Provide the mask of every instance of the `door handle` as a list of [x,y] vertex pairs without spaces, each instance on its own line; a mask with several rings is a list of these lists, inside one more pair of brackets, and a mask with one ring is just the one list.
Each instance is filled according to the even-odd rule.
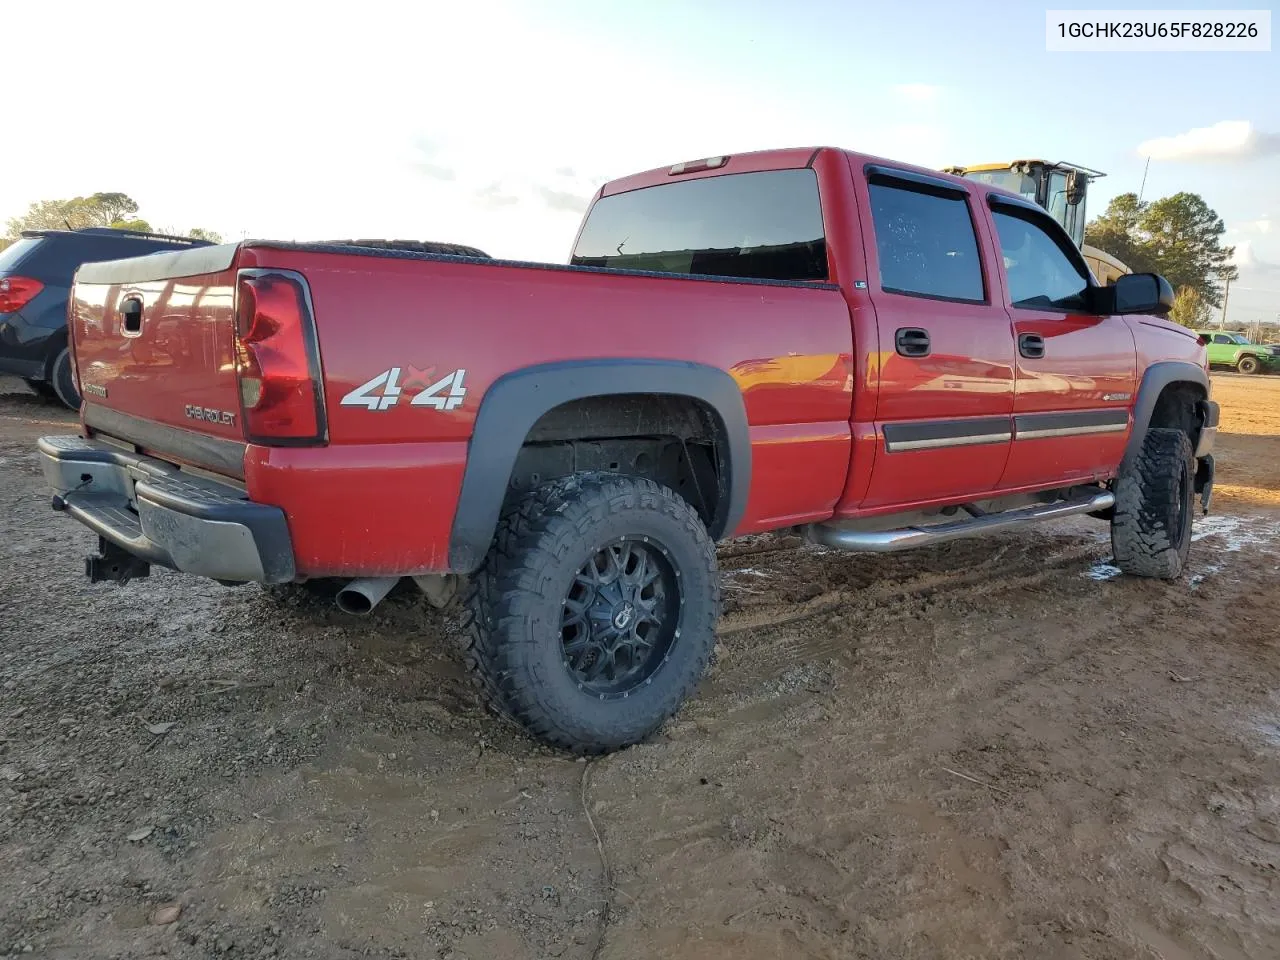
[[896,331],[896,347],[897,353],[903,356],[916,358],[928,356],[931,349],[930,338],[927,331],[919,328],[901,328]]
[[1033,333],[1024,333],[1019,336],[1019,352],[1025,358],[1036,359],[1045,357],[1045,341],[1041,335]]
[[126,336],[136,336],[140,334],[143,314],[143,305],[141,299],[135,296],[130,296],[122,302],[119,309],[123,322],[122,332]]

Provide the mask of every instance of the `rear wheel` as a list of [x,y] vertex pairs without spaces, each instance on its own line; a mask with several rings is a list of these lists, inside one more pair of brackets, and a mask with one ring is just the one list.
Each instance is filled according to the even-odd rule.
[[72,368],[72,361],[69,347],[64,347],[56,356],[50,369],[50,376],[49,385],[57,399],[70,409],[78,411],[81,405],[81,397],[75,385]]
[[1176,429],[1149,429],[1130,469],[1117,481],[1111,531],[1115,563],[1123,572],[1138,576],[1173,579],[1180,575],[1188,555],[1191,541],[1194,487],[1192,445],[1186,433]]
[[545,484],[504,513],[486,563],[472,579],[467,599],[468,666],[495,708],[550,745],[585,754],[604,753],[644,740],[676,712],[703,674],[714,646],[720,595],[713,543],[693,507],[670,489],[647,480],[609,474],[582,474]]
[[1257,373],[1260,366],[1258,359],[1252,356],[1246,356],[1239,359],[1236,367],[1239,373],[1251,375]]

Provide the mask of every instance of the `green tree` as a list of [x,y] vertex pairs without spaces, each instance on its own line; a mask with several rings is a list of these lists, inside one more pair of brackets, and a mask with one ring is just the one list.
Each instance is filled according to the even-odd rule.
[[1112,200],[1104,214],[1087,224],[1085,242],[1117,257],[1136,272],[1156,272],[1164,275],[1174,288],[1192,287],[1205,306],[1221,306],[1224,280],[1236,278],[1236,270],[1230,263],[1235,248],[1221,246],[1225,224],[1197,193],[1181,192],[1155,201],[1142,202],[1134,193],[1122,194]]
[[1148,272],[1151,268],[1148,264],[1139,237],[1139,225],[1142,215],[1142,205],[1135,193],[1127,193],[1113,199],[1103,214],[1086,224],[1085,243],[1098,248],[1116,257],[1136,272]]
[[186,234],[195,239],[205,240],[215,244],[222,242],[222,236],[218,233],[214,231],[199,227],[192,227]]
[[148,221],[136,217],[138,204],[125,194],[114,191],[62,200],[45,200],[31,204],[26,213],[7,222],[7,236],[11,239],[16,237],[24,230],[59,229],[80,229],[90,227],[112,227],[147,231],[151,229]]
[[138,204],[125,194],[116,192],[96,193],[84,201],[87,215],[106,222],[95,224],[109,226],[117,223],[130,221],[138,211]]
[[1178,288],[1168,318],[1181,325],[1193,329],[1199,329],[1206,325],[1211,315],[1211,308],[1203,299],[1195,287],[1187,285]]

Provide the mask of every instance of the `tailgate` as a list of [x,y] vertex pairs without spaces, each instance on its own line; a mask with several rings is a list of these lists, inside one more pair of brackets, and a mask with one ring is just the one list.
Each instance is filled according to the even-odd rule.
[[85,424],[90,430],[126,440],[148,453],[234,475],[242,475],[244,432],[237,375],[235,313],[237,244],[227,244],[121,260],[83,265],[77,273],[71,300],[70,318]]

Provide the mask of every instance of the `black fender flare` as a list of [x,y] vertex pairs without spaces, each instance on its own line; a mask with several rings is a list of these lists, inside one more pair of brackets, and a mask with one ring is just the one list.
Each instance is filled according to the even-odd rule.
[[1144,373],[1138,391],[1133,412],[1134,423],[1125,451],[1121,466],[1121,473],[1125,472],[1142,446],[1160,395],[1167,386],[1174,383],[1188,383],[1199,387],[1206,398],[1210,391],[1209,378],[1203,368],[1189,361],[1160,361],[1150,365]]
[[708,530],[715,541],[733,532],[745,512],[751,473],[751,447],[744,400],[737,382],[725,370],[696,363],[669,360],[620,358],[560,361],[523,368],[503,375],[486,391],[476,417],[450,537],[449,568],[456,573],[472,573],[481,565],[493,539],[516,459],[532,427],[545,413],[568,402],[602,396],[629,394],[654,394],[685,397],[703,402],[716,416],[727,445],[726,493]]

